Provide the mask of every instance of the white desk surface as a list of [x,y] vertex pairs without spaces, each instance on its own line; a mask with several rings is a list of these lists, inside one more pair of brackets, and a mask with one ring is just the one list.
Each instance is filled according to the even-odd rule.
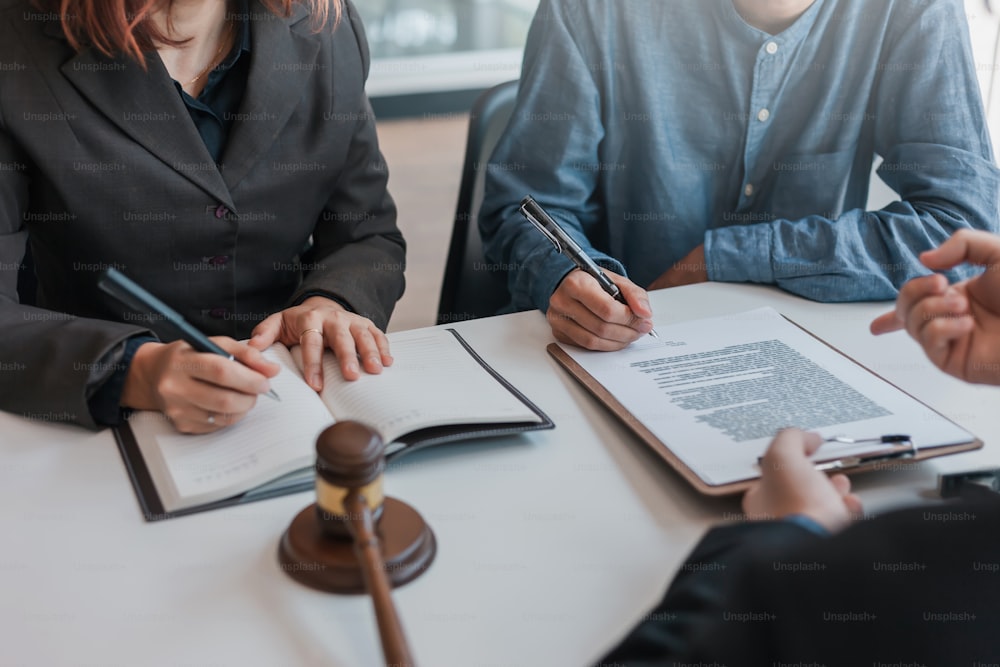
[[[700,498],[650,453],[549,358],[544,347],[552,338],[542,314],[529,312],[455,325],[482,356],[549,414],[557,429],[500,441],[448,447],[403,459],[387,475],[387,492],[416,506],[435,530],[440,550],[428,574],[395,593],[416,660],[425,667],[579,666],[592,663],[657,601],[687,552],[708,526],[739,511],[737,501]],[[92,433],[70,426],[36,423],[0,413],[0,513],[4,547],[0,559],[0,665],[172,666],[279,665],[365,666],[382,664],[371,608],[366,597],[331,597],[305,589],[282,574],[276,559],[277,541],[295,512],[313,500],[307,493],[156,523],[144,523],[110,432]],[[856,478],[856,485],[870,509],[920,501],[934,490],[937,471],[1000,464],[1000,388],[967,386],[936,371],[904,333],[873,339],[866,325],[889,304],[818,305],[766,287],[708,284],[653,293],[653,305],[661,322],[680,321],[771,305],[987,441],[984,450]]]

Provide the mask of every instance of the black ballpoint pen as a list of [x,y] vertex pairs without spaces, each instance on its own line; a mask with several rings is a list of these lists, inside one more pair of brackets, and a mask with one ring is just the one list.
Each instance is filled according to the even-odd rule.
[[[241,363],[235,357],[213,342],[205,335],[185,320],[182,316],[116,269],[109,268],[98,278],[98,287],[103,291],[124,305],[140,313],[155,314],[175,327],[180,337],[198,352],[213,353]],[[265,395],[280,401],[280,396],[271,388]]]
[[[619,288],[564,230],[537,203],[529,194],[522,200],[519,209],[522,215],[554,244],[556,251],[572,260],[578,268],[594,278],[605,292],[613,298],[623,304],[628,305],[627,301]],[[649,335],[658,338],[655,330],[650,330]]]

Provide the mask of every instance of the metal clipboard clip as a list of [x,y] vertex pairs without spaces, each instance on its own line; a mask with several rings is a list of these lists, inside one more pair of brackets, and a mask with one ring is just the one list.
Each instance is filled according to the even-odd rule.
[[832,460],[820,461],[816,464],[815,468],[820,471],[846,470],[883,461],[904,458],[914,458],[918,452],[918,448],[909,435],[897,434],[890,434],[877,437],[856,439],[841,435],[824,438],[824,442],[833,442],[845,444],[862,444],[866,443],[887,444],[894,446],[873,452],[837,458]]

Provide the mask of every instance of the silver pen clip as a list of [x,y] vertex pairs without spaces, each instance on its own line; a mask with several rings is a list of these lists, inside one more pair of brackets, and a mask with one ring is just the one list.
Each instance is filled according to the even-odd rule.
[[563,253],[563,247],[558,238],[539,220],[535,218],[523,203],[519,209],[522,215],[542,233],[554,246],[556,251],[561,254]]

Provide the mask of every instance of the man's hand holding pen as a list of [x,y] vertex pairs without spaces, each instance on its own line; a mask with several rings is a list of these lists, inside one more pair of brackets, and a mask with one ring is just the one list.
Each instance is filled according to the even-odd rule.
[[605,271],[595,263],[569,234],[529,195],[522,200],[519,211],[553,246],[556,252],[571,260],[578,267],[565,276],[550,297],[547,318],[557,340],[597,351],[612,351],[622,349],[643,335],[657,336],[653,327],[651,309],[646,292],[623,276]]
[[624,277],[609,271],[604,273],[618,286],[628,305],[623,304],[608,295],[592,277],[578,269],[573,269],[562,281],[552,295],[547,312],[547,319],[557,340],[593,350],[610,351],[621,349],[653,330],[652,311],[645,291]]

